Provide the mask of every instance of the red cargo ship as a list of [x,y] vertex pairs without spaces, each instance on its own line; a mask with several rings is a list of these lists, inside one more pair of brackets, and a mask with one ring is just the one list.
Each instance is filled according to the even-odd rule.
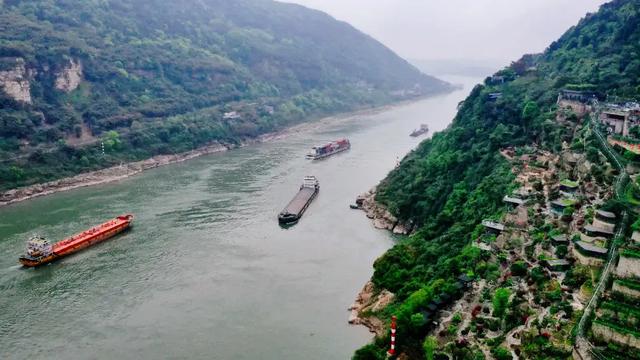
[[129,214],[121,216],[66,239],[52,245],[45,239],[41,237],[33,237],[27,243],[26,255],[22,256],[19,260],[22,265],[26,267],[35,267],[47,264],[60,258],[77,252],[85,248],[113,237],[118,234],[130,228],[134,216]]
[[309,159],[316,160],[324,158],[346,150],[350,149],[351,145],[349,139],[339,139],[341,140],[334,141],[324,145],[320,146],[313,147],[313,153],[308,154],[307,157]]

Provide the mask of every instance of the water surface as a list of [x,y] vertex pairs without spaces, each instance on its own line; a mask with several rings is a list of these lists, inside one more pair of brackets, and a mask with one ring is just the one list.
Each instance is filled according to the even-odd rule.
[[[348,307],[372,272],[372,262],[394,243],[388,232],[375,230],[363,213],[348,208],[353,199],[379,182],[403,155],[420,143],[407,135],[424,122],[436,131],[445,128],[454,116],[457,103],[467,95],[474,79],[448,79],[466,84],[464,90],[376,112],[326,120],[296,129],[279,140],[156,169],[116,183],[62,193],[0,208],[0,359],[166,359],[345,359],[372,338],[365,328],[348,326]],[[40,269],[23,269],[16,265],[28,236],[38,233],[56,241],[123,213],[135,213],[135,227],[130,232]],[[284,230],[277,225],[277,214],[294,196],[305,174],[319,177],[321,192],[297,226]],[[343,136],[350,138],[353,149],[322,161],[310,162],[303,158],[311,146]]]

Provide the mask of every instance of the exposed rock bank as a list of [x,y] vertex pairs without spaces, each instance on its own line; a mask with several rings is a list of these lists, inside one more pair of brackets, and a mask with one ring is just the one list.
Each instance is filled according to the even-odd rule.
[[374,285],[370,280],[364,287],[358,295],[354,303],[347,309],[352,312],[349,318],[349,323],[355,325],[362,325],[368,328],[371,332],[376,334],[376,336],[380,336],[384,335],[385,329],[385,324],[373,314],[382,310],[394,300],[395,296],[394,294],[386,290],[376,293]]
[[159,155],[143,161],[135,162],[91,172],[84,173],[71,177],[21,188],[10,190],[0,194],[0,206],[7,205],[33,198],[78,188],[118,181],[137,174],[143,171],[161,166],[184,161],[203,155],[226,151],[232,147],[216,143],[203,148],[184,153],[171,155]]
[[375,201],[375,188],[359,197],[361,204],[361,209],[365,211],[367,217],[373,220],[373,225],[378,229],[382,229],[391,231],[395,234],[407,235],[411,233],[412,229],[410,225],[402,223],[383,206]]

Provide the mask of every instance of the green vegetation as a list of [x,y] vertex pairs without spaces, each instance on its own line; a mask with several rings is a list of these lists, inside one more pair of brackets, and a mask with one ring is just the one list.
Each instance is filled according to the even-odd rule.
[[507,288],[500,288],[496,290],[493,299],[493,315],[498,318],[502,318],[504,315],[506,310],[509,303],[509,299],[511,294],[510,290]]
[[[0,91],[0,172],[0,190],[40,182],[159,154],[184,152],[215,141],[230,144],[310,118],[384,104],[398,100],[448,90],[449,85],[421,73],[381,44],[345,23],[337,21],[325,14],[296,5],[266,0],[188,0],[179,2],[159,0],[68,0],[64,1],[0,0],[0,72],[23,64],[30,75],[32,104],[18,102]],[[78,88],[68,93],[54,87],[58,74],[72,62],[82,64],[82,82]],[[103,157],[100,141],[117,131],[118,144],[108,143]],[[224,119],[224,114],[235,110],[238,116]],[[78,144],[84,132],[89,138]]]
[[424,355],[426,359],[427,360],[432,360],[434,359],[435,351],[437,350],[438,346],[437,340],[434,337],[430,336],[425,339],[425,340],[423,344]]
[[498,347],[493,350],[492,351],[493,356],[494,355],[497,360],[509,360],[513,359],[513,358],[510,352],[506,348],[502,347]]
[[627,249],[622,249],[621,254],[621,256],[626,257],[640,259],[640,250],[636,249],[626,248]]
[[608,319],[596,319],[592,322],[595,324],[599,324],[613,329],[622,334],[626,334],[631,335],[637,338],[640,338],[640,332],[636,329],[625,326]]
[[578,182],[567,179],[560,181],[560,185],[565,186],[570,188],[574,188],[579,186],[579,184]]
[[611,311],[614,313],[626,315],[633,315],[636,319],[640,319],[640,309],[634,305],[630,305],[616,301],[605,301],[598,306],[602,309],[606,309]]
[[[555,122],[557,93],[562,89],[586,87],[603,97],[607,94],[636,98],[640,98],[640,60],[634,54],[640,53],[640,2],[633,0],[616,0],[602,6],[598,13],[589,15],[550,46],[543,54],[526,56],[496,74],[504,77],[506,82],[495,82],[488,78],[474,89],[463,103],[450,128],[421,143],[379,186],[376,200],[385,206],[403,222],[414,226],[416,233],[396,245],[375,263],[373,281],[377,288],[390,290],[397,295],[396,301],[378,316],[385,318],[407,307],[417,311],[422,305],[414,301],[416,295],[428,290],[436,284],[452,284],[461,273],[472,273],[477,277],[497,281],[500,276],[499,266],[487,259],[491,257],[469,244],[482,236],[484,229],[478,224],[485,219],[499,219],[503,213],[502,197],[514,189],[512,172],[498,150],[508,147],[524,148],[532,144],[551,151],[561,151],[563,142],[572,143],[573,133]],[[429,329],[414,329],[404,334],[398,347],[410,354],[418,353]],[[588,159],[598,165],[604,157],[598,150],[597,137],[590,135],[575,146],[584,148]],[[585,271],[577,269],[568,275],[571,286],[588,288],[593,286]],[[538,296],[559,306],[562,292],[556,282]],[[530,279],[540,287],[549,284],[543,269],[535,267],[529,270]],[[604,166],[595,165],[591,174],[598,184],[606,183],[611,177]],[[548,339],[538,336],[530,341],[541,343],[537,348],[552,347]],[[399,328],[409,327],[409,316],[398,316]],[[488,95],[499,92],[503,95],[497,99]],[[563,205],[573,207],[576,203],[565,201]],[[566,249],[559,249],[559,255],[563,255]]]
[[623,286],[633,290],[640,291],[640,281],[628,279],[619,279],[615,280],[615,282]]

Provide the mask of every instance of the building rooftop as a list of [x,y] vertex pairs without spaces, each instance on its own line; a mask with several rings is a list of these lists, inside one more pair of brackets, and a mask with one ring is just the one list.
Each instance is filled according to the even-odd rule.
[[504,225],[500,223],[494,222],[488,220],[484,220],[483,222],[482,220],[482,225],[488,228],[500,231],[504,231],[505,227]]
[[509,203],[517,205],[521,205],[524,204],[525,201],[519,198],[511,197],[507,195],[505,195],[503,199],[503,201]]
[[560,199],[551,202],[552,205],[555,205],[563,208],[566,207],[575,205],[577,202],[576,200],[572,199]]
[[599,247],[589,243],[587,243],[583,241],[578,241],[577,243],[576,241],[576,246],[581,249],[586,251],[599,254],[603,254],[604,255],[608,253],[608,249],[606,248]]
[[614,213],[606,211],[601,210],[597,210],[596,213],[598,215],[604,218],[611,219],[616,219],[616,215]]
[[580,184],[576,181],[574,181],[567,179],[563,180],[560,183],[561,186],[574,189],[578,187],[579,185]]
[[555,260],[545,260],[548,266],[551,267],[556,267],[569,266],[570,264],[571,263],[564,259],[557,259]]
[[563,234],[559,234],[551,237],[554,242],[568,242],[568,240],[567,235]]
[[604,234],[608,235],[612,235],[615,233],[614,232],[610,230],[597,227],[596,227],[592,225],[586,225],[585,227],[584,225],[584,230],[588,232]]

